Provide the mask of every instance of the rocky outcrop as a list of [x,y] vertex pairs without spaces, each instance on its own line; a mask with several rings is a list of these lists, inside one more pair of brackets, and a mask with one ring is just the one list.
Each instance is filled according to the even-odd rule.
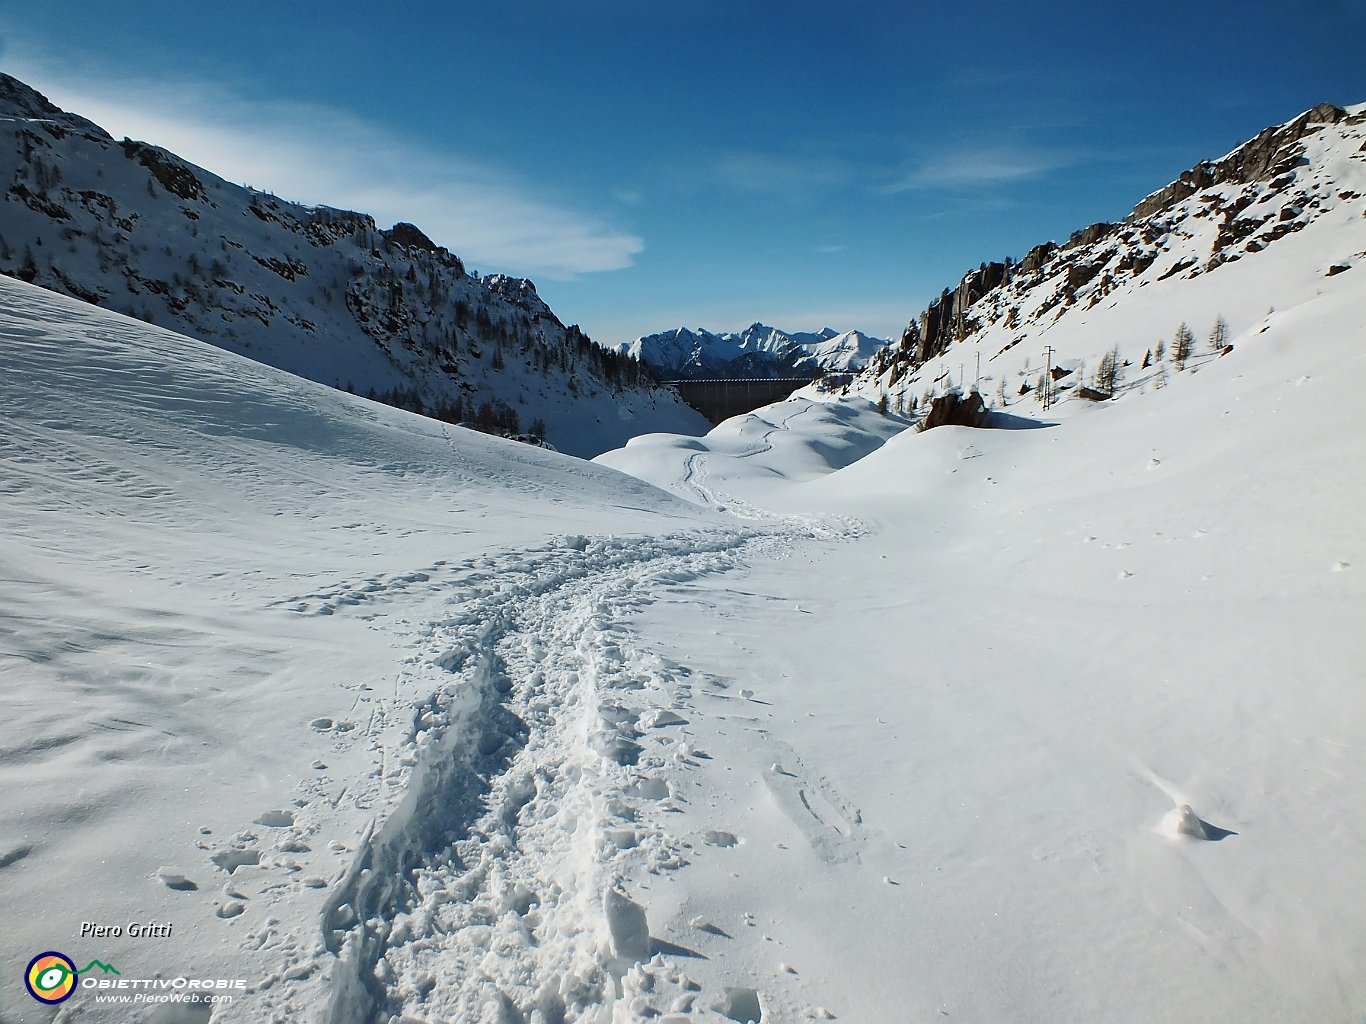
[[1129,217],[1129,221],[1141,220],[1166,209],[1200,191],[1214,185],[1229,182],[1245,183],[1270,180],[1290,170],[1298,154],[1292,151],[1291,146],[1323,124],[1335,124],[1347,116],[1346,111],[1327,103],[1318,105],[1284,125],[1268,128],[1217,162],[1205,161],[1182,173],[1177,180],[1137,204]]
[[922,431],[941,426],[952,425],[964,426],[977,428],[985,425],[988,413],[981,395],[978,391],[971,391],[965,396],[954,389],[933,400],[929,411],[919,427]]
[[1104,238],[1115,229],[1115,225],[1105,222],[1098,222],[1073,233],[1063,248],[1070,249],[1082,246],[1092,245]]
[[121,145],[126,156],[141,163],[166,190],[184,200],[197,201],[208,199],[203,185],[188,164],[164,150],[125,138]]
[[428,236],[413,224],[405,222],[398,222],[389,231],[385,232],[386,237],[395,244],[407,248],[416,248],[427,252],[434,253],[441,249]]
[[981,264],[978,269],[965,275],[954,290],[945,289],[940,298],[934,301],[921,316],[915,333],[916,359],[922,362],[946,350],[951,343],[967,336],[973,327],[966,312],[975,302],[1006,279],[1007,264],[994,262]]
[[1018,265],[1019,272],[1025,274],[1037,273],[1042,270],[1045,265],[1057,250],[1056,243],[1049,241],[1030,249]]

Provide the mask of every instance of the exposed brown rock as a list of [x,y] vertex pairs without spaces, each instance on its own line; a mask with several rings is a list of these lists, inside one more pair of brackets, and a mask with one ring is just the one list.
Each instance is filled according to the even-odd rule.
[[1222,182],[1246,183],[1261,180],[1269,180],[1290,171],[1299,152],[1291,149],[1292,145],[1324,124],[1334,124],[1347,116],[1345,110],[1327,103],[1316,106],[1285,125],[1268,128],[1218,162],[1206,161],[1183,173],[1178,180],[1141,201],[1129,216],[1129,221],[1142,219],[1167,208],[1200,190]]
[[975,390],[964,396],[955,391],[950,391],[932,400],[930,410],[918,429],[922,431],[945,425],[956,425],[972,427],[983,427],[988,414],[980,393]]

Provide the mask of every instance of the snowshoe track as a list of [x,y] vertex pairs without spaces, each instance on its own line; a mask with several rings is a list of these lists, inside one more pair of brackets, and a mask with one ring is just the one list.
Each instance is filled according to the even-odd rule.
[[332,977],[328,1024],[402,1020],[608,1020],[630,961],[616,949],[604,897],[622,880],[626,856],[656,870],[682,866],[680,852],[652,820],[668,807],[668,794],[650,776],[665,760],[651,736],[658,708],[670,705],[671,671],[657,658],[632,651],[623,620],[665,587],[738,567],[745,545],[780,535],[750,527],[656,538],[564,539],[557,545],[487,569],[465,603],[432,628],[425,661],[448,679],[415,714],[410,743],[415,757],[403,798],[383,822],[374,825],[322,913],[323,944],[339,958]]

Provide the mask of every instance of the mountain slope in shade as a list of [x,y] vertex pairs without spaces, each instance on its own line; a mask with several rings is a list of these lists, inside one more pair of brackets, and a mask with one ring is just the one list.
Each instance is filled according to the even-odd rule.
[[61,110],[18,80],[0,74],[0,272],[160,325],[313,380],[447,419],[514,433],[542,420],[552,445],[587,457],[647,430],[705,431],[705,423],[671,393],[655,386],[633,361],[593,344],[576,326],[565,327],[525,279],[469,273],[459,258],[408,223],[381,230],[367,214],[297,204],[233,184],[152,145],[113,138],[88,120]]

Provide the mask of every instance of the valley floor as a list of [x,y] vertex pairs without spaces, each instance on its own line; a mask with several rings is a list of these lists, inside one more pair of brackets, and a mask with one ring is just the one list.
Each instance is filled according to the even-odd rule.
[[[589,465],[385,410],[32,288],[3,281],[0,669],[9,712],[0,727],[0,903],[7,907],[0,1020],[433,1022],[954,1021],[1359,1021],[1366,1007],[1366,774],[1362,770],[1366,534],[1360,519],[1365,418],[1353,400],[1364,357],[1336,327],[1355,314],[1351,296],[1311,303],[1229,357],[1100,409],[1066,409],[1030,430],[905,432],[864,404],[792,400],[722,425],[705,438],[646,437]],[[122,978],[245,978],[231,1002],[112,1003],[88,987],[54,1010],[25,995],[17,969],[45,949],[115,965]],[[81,923],[172,922],[174,939],[81,936]]]

